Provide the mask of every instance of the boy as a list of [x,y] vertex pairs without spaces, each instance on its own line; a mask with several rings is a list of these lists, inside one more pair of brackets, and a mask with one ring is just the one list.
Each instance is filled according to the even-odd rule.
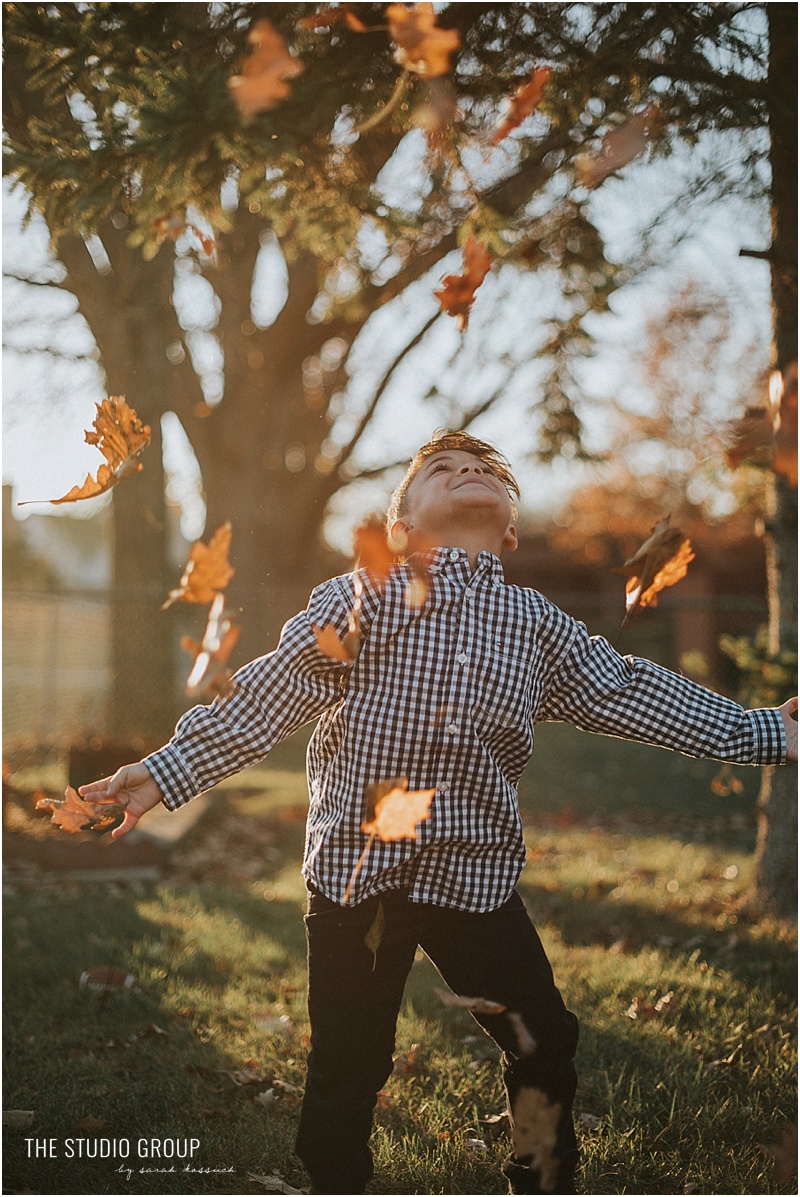
[[[297,1147],[317,1193],[360,1194],[373,1173],[368,1142],[376,1096],[391,1071],[396,1019],[406,978],[420,944],[455,992],[501,1003],[509,1013],[475,1015],[503,1052],[503,1074],[511,1110],[522,1087],[534,1091],[551,1133],[545,1148],[503,1164],[513,1193],[573,1192],[577,1149],[571,1113],[576,1084],[577,1019],[565,1007],[536,932],[514,887],[526,861],[515,787],[533,749],[533,724],[540,720],[567,720],[587,730],[642,740],[695,755],[758,765],[797,759],[796,699],[777,709],[750,711],[650,662],[621,656],[533,590],[505,585],[499,554],[517,548],[513,498],[519,490],[504,457],[467,433],[444,433],[420,449],[392,500],[387,523],[391,538],[406,545],[410,558],[380,584],[363,571],[358,650],[353,661],[332,660],[321,651],[315,630],[331,625],[344,641],[355,600],[355,574],[333,579],[313,591],[306,611],[286,623],[277,650],[239,670],[231,696],[183,715],[168,746],[80,792],[128,798],[126,819],[114,835],[126,834],[144,812],[162,801],[172,809],[264,755],[287,734],[321,715],[307,754],[310,803],[303,871],[309,891],[307,924],[311,1049]],[[429,818],[418,826],[419,838],[374,842],[343,901],[364,845],[365,790],[371,783],[407,777],[409,790],[435,789]],[[381,906],[384,929],[376,952],[364,943]],[[420,575],[425,577],[425,601],[417,599]]]

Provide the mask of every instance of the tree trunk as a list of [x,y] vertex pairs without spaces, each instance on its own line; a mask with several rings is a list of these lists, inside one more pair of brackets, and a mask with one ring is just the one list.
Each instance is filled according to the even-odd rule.
[[[768,4],[770,52],[768,95],[771,147],[773,214],[773,235],[771,262],[775,344],[775,368],[782,371],[797,361],[797,178],[797,8],[792,4]],[[752,904],[757,908],[772,911],[783,917],[797,917],[797,767],[766,769],[758,802],[758,835]],[[782,475],[775,475],[771,482],[770,508],[767,535],[770,651],[774,654],[796,650],[797,618],[797,492]]]

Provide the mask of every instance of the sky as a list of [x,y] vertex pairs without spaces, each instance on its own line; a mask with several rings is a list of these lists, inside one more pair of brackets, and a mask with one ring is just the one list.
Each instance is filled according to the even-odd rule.
[[[720,145],[709,141],[669,159],[635,164],[597,190],[594,201],[611,257],[623,261],[635,251],[640,231],[661,211],[667,216],[652,253],[657,265],[640,281],[613,295],[610,313],[589,322],[598,348],[581,370],[581,381],[590,401],[583,410],[590,443],[603,446],[606,400],[626,395],[635,405],[637,384],[630,361],[641,344],[645,321],[690,278],[726,295],[735,316],[734,340],[754,336],[769,345],[769,270],[763,261],[739,256],[739,248],[765,249],[770,235],[765,210],[732,197],[682,210],[677,201],[694,169],[696,155],[720,154]],[[100,453],[84,443],[84,430],[91,427],[95,406],[106,394],[94,341],[73,297],[53,287],[30,286],[9,278],[4,281],[3,431],[3,480],[12,485],[14,503],[57,498],[98,468]],[[516,347],[535,336],[536,322],[545,319],[539,275],[518,277],[511,288],[505,276],[490,275],[479,292],[457,366],[445,366],[462,341],[454,321],[439,320],[426,352],[412,355],[398,372],[358,453],[358,464],[367,469],[411,454],[436,426],[451,424],[446,399],[435,405],[423,398],[433,381],[442,393],[477,398],[498,379],[497,354],[513,355]],[[532,438],[519,435],[538,382],[537,367],[521,367],[496,408],[472,427],[475,434],[496,442],[511,460],[530,507],[544,511],[592,472],[567,458],[549,468],[535,463],[521,446]],[[345,437],[347,414],[355,417],[368,399],[382,365],[436,307],[430,278],[418,283],[403,300],[375,313],[348,357],[351,373],[339,435]],[[45,225],[38,218],[22,228],[23,198],[5,188],[3,211],[4,273],[42,280],[58,277],[61,269],[51,256]],[[183,506],[183,532],[191,540],[201,535],[204,515],[197,465],[177,417],[166,416],[163,429],[170,495]],[[364,512],[384,505],[391,479],[347,487],[333,499],[326,527],[329,541],[348,551],[352,529]],[[285,294],[285,274],[266,237],[254,297],[254,319],[263,324],[275,317]],[[201,278],[180,276],[178,301],[185,324],[209,321],[210,288]],[[207,395],[213,401],[221,389],[220,364],[212,335],[196,329],[192,348],[196,359],[205,362]],[[13,509],[17,519],[36,512],[86,516],[106,498],[55,508],[37,503]],[[669,249],[679,226],[683,232],[677,248]]]

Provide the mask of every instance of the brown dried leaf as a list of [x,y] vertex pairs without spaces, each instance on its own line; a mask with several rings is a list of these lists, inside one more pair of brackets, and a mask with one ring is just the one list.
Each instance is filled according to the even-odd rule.
[[28,1129],[33,1123],[35,1116],[35,1111],[31,1110],[2,1110],[2,1125],[7,1128],[18,1130]]
[[386,580],[392,568],[398,563],[398,557],[389,545],[384,523],[378,516],[372,516],[357,528],[354,533],[353,550],[357,566],[365,569],[380,587]]
[[[113,396],[96,405],[97,414],[93,423],[94,432],[85,431],[85,440],[88,444],[97,446],[108,462],[100,466],[95,480],[88,474],[82,486],[75,486],[65,495],[58,499],[45,501],[55,505],[97,496],[113,488],[122,478],[143,468],[138,456],[149,444],[151,437],[151,428],[143,424],[123,396]],[[19,506],[34,502],[29,500]]]
[[379,899],[376,915],[364,939],[364,943],[367,948],[373,955],[373,970],[377,962],[377,952],[383,937],[386,925],[385,910],[382,902]]
[[212,603],[219,592],[225,588],[235,572],[228,560],[232,537],[232,524],[227,520],[213,535],[207,545],[198,539],[191,547],[189,558],[178,587],[170,592],[161,609],[166,609],[175,601],[202,604]]
[[101,966],[85,970],[79,980],[79,987],[95,994],[104,994],[114,992],[124,992],[132,990],[137,984],[137,977],[126,969],[113,966]]
[[343,662],[349,662],[357,658],[360,640],[350,632],[342,639],[332,624],[327,624],[322,628],[312,625],[320,651],[332,659]]
[[422,1069],[422,1061],[420,1051],[420,1045],[415,1043],[410,1048],[407,1052],[398,1053],[394,1058],[393,1063],[393,1072],[398,1075],[410,1075],[419,1073]]
[[726,452],[726,460],[729,468],[734,471],[745,461],[768,467],[774,434],[773,420],[766,407],[749,407],[743,417],[731,426],[732,443]]
[[643,607],[657,605],[657,595],[663,589],[676,583],[686,575],[689,564],[695,557],[690,541],[679,529],[670,527],[670,515],[657,522],[651,531],[651,535],[637,551],[618,571],[628,576],[626,587],[626,614],[622,624],[623,629],[629,625]]
[[644,151],[653,134],[660,115],[658,105],[650,105],[640,113],[630,118],[604,135],[598,152],[581,155],[575,159],[575,172],[579,183],[588,188],[594,188],[610,175],[632,161]]
[[434,991],[444,1005],[464,1009],[474,1014],[482,1014],[487,1015],[503,1013],[506,1009],[504,1005],[498,1002],[482,998],[475,998],[458,995],[440,988],[435,988]]
[[436,26],[436,16],[432,3],[419,3],[410,8],[403,4],[390,4],[385,11],[391,37],[397,47],[394,53],[394,60],[407,70],[426,78],[441,76],[450,70],[450,57],[460,45],[460,36],[455,29],[443,29]]
[[227,663],[242,629],[234,623],[224,608],[224,595],[217,594],[212,604],[203,638],[199,643],[186,636],[181,642],[183,648],[195,655],[195,660],[186,685],[187,696],[208,700],[227,695],[231,691],[230,672]]
[[536,67],[531,73],[529,81],[519,86],[510,98],[508,110],[490,138],[490,145],[496,145],[506,137],[511,131],[519,126],[525,118],[534,112],[542,100],[546,86],[552,74],[552,68],[548,66]]
[[512,1127],[511,1131],[515,1157],[522,1162],[531,1159],[527,1166],[532,1170],[539,1172],[540,1192],[555,1192],[558,1164],[554,1151],[557,1139],[557,1130],[562,1111],[561,1104],[551,1103],[543,1091],[525,1085],[519,1090],[511,1112]]
[[289,53],[283,38],[267,19],[260,19],[248,33],[248,40],[253,48],[243,65],[241,74],[233,76],[228,80],[228,86],[242,118],[247,121],[260,112],[271,109],[290,95],[290,86],[285,80],[298,76],[304,69],[303,64]]
[[51,823],[72,835],[86,829],[103,830],[111,826],[124,811],[126,802],[116,800],[93,800],[81,798],[74,788],[67,786],[63,801],[35,793],[37,810],[51,810]]
[[475,300],[475,293],[482,283],[492,264],[491,255],[474,237],[469,237],[464,246],[463,252],[464,272],[460,275],[448,275],[443,278],[441,289],[433,292],[446,314],[457,317],[459,330],[464,331],[467,326],[472,306]]

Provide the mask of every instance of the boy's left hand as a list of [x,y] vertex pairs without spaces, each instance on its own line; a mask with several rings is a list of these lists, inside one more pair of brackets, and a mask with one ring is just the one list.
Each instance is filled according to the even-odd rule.
[[792,719],[792,714],[798,711],[798,697],[795,696],[787,701],[778,708],[784,723],[787,748],[787,762],[798,762],[798,725],[796,719]]

